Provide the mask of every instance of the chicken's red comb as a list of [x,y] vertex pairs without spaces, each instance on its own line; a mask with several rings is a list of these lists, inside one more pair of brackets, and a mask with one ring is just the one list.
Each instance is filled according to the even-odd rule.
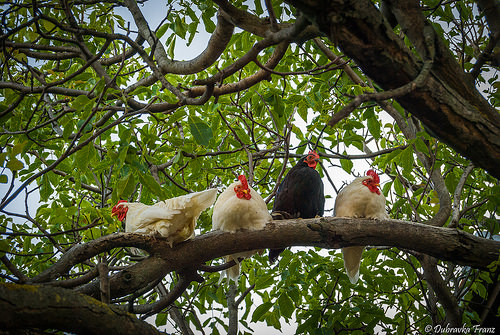
[[118,211],[118,207],[120,203],[127,202],[126,200],[119,200],[117,204],[112,208],[112,213],[116,213],[114,212]]
[[319,154],[315,151],[313,150],[309,150],[311,151],[307,154],[309,155],[313,155],[314,157],[319,159],[320,158]]
[[379,183],[380,181],[379,175],[374,171],[376,170],[371,169],[366,172],[367,177],[368,176],[371,176],[376,183]]
[[248,183],[246,178],[245,175],[239,175],[238,179],[239,179],[242,184],[243,189],[248,189]]

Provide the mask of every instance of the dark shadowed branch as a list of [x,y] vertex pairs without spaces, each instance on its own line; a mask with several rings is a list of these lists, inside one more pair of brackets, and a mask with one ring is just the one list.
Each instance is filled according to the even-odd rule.
[[0,318],[0,328],[9,330],[28,328],[53,328],[65,331],[86,334],[161,334],[154,327],[145,322],[136,319],[134,315],[130,314],[116,306],[107,305],[85,295],[80,294],[70,290],[56,287],[24,285],[0,283],[0,307],[2,311],[2,318]]

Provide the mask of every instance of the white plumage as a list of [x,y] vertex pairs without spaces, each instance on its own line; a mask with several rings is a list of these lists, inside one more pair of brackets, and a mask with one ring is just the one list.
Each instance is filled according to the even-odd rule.
[[[348,217],[377,219],[385,219],[389,218],[385,209],[385,198],[379,189],[379,177],[373,170],[369,170],[366,177],[358,177],[351,183],[341,190],[337,196],[334,209],[336,217]],[[355,284],[359,278],[359,270],[364,246],[354,246],[348,247],[342,249],[344,264],[347,274],[352,284]]]
[[[252,230],[259,230],[264,228],[267,222],[271,221],[272,218],[268,211],[266,204],[260,195],[252,188],[248,186],[245,176],[240,176],[238,182],[233,183],[225,190],[221,193],[216,202],[213,210],[212,221],[213,230],[221,230],[230,232],[234,232],[245,229]],[[239,275],[239,263],[238,258],[247,258],[255,254],[255,251],[249,251],[226,256],[227,261],[234,260],[237,264],[227,270],[227,274],[230,279],[236,281]]]
[[186,240],[194,236],[194,231],[197,219],[203,211],[212,205],[216,199],[217,189],[209,189],[204,191],[192,193],[162,201],[150,206],[140,203],[135,203],[121,202],[114,207],[112,212],[121,220],[125,219],[125,231],[144,234],[158,234],[167,238],[170,245]]

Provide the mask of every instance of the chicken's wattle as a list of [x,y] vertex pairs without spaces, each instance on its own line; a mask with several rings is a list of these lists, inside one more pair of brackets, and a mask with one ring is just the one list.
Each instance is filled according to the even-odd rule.
[[380,184],[380,179],[377,173],[373,170],[368,170],[366,174],[367,176],[372,177],[367,179],[363,180],[363,185],[367,186],[372,193],[376,193],[378,195],[382,194],[381,193],[379,188]]
[[309,167],[315,169],[320,158],[316,151],[311,150],[308,155],[304,161]]
[[235,192],[237,197],[240,199],[250,200],[251,198],[250,189],[249,189],[247,180],[245,176],[241,174],[238,178],[241,183],[241,185],[237,185],[233,188]]

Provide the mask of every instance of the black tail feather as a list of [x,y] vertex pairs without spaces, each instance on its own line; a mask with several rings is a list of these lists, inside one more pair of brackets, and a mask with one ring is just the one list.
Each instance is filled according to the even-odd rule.
[[[275,211],[271,213],[273,220],[283,220],[295,218],[292,215],[286,212],[282,211]],[[278,259],[280,254],[285,250],[285,248],[282,248],[278,249],[269,249],[269,256],[268,256],[270,264],[273,264]]]
[[270,264],[272,264],[278,259],[280,254],[286,249],[284,248],[280,249],[269,249],[269,254],[268,256]]

